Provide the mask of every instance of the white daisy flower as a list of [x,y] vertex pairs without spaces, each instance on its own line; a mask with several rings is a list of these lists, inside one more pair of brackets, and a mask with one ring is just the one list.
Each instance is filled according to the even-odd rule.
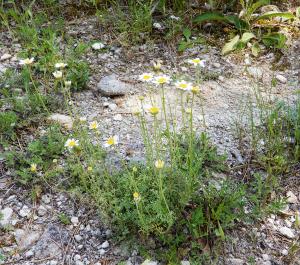
[[62,71],[55,71],[54,73],[53,71],[53,76],[57,79],[61,79],[63,75]]
[[205,65],[206,61],[204,60],[202,60],[198,58],[196,58],[188,60],[188,63],[192,64],[196,67],[198,66],[205,67]]
[[34,57],[30,57],[32,58],[21,59],[19,62],[20,65],[31,65],[34,61]]
[[119,137],[115,135],[116,136],[113,136],[107,139],[104,144],[104,147],[108,147],[116,145],[118,145],[119,141]]
[[96,130],[99,126],[97,122],[98,121],[92,121],[89,125],[89,129],[94,130]]
[[72,83],[72,81],[65,81],[64,83],[66,88],[70,88]]
[[182,81],[177,81],[175,84],[176,88],[186,91],[190,91],[192,88],[192,87],[191,83],[184,81],[186,80],[180,80]]
[[55,64],[55,68],[60,69],[64,69],[67,65],[67,64],[60,62],[62,63],[57,63]]
[[77,140],[73,138],[69,139],[68,139],[65,144],[65,148],[66,147],[70,150],[71,150],[75,147],[78,147],[79,145],[79,140]]
[[139,80],[145,82],[150,82],[153,78],[153,74],[149,73],[144,73],[139,76]]
[[154,84],[161,85],[165,84],[170,83],[170,77],[166,75],[161,75],[156,77],[155,77],[153,81]]

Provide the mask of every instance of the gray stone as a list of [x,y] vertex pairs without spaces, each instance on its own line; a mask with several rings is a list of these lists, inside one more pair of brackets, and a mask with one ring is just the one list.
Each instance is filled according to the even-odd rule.
[[47,213],[47,209],[42,205],[41,204],[38,208],[37,213],[39,217],[40,215],[40,217],[45,215]]
[[7,53],[6,53],[2,55],[0,59],[0,61],[3,61],[11,58],[13,56]]
[[28,217],[30,213],[30,208],[29,210],[28,206],[24,205],[20,211],[19,210],[19,215],[24,218],[24,217]]
[[287,202],[291,203],[292,204],[296,204],[298,202],[298,198],[297,197],[292,191],[288,191],[286,195],[287,197]]
[[57,113],[54,113],[48,117],[48,121],[52,122],[56,122],[63,126],[64,127],[69,130],[72,129],[73,125],[73,119],[69,116]]
[[105,242],[101,244],[101,248],[105,249],[109,247],[109,243],[110,242],[106,241]]
[[54,225],[49,225],[45,230],[39,240],[35,246],[35,256],[37,259],[41,259],[50,257],[54,256],[58,256],[62,254],[63,248],[62,244],[65,245],[69,242],[68,241],[69,236],[67,232],[59,227]]
[[0,226],[5,226],[9,224],[10,224],[12,215],[13,214],[13,210],[11,208],[7,207],[5,208],[4,209],[0,211]]
[[35,243],[40,237],[40,233],[36,231],[29,231],[31,230],[26,231],[22,229],[17,229],[15,232],[15,239],[20,250],[25,250],[27,249]]
[[279,82],[284,84],[287,83],[287,78],[284,76],[279,74],[275,76],[277,77],[276,78]]
[[291,239],[295,238],[295,235],[293,231],[289,228],[284,226],[285,227],[280,227],[279,230],[280,234],[281,234],[286,237]]
[[185,260],[183,260],[182,262],[181,260],[181,265],[190,265],[190,262]]
[[46,204],[49,204],[51,201],[51,199],[49,195],[46,194],[41,197],[42,201]]
[[263,254],[262,256],[263,260],[268,261],[271,259],[269,255],[267,254]]
[[79,221],[78,217],[73,216],[72,218],[71,216],[71,221],[73,225],[78,225]]
[[26,252],[25,255],[26,258],[30,258],[30,257],[34,256],[34,252],[31,250],[30,250]]
[[119,80],[117,75],[116,74],[112,74],[102,78],[97,85],[97,90],[102,94],[105,96],[121,96],[127,94],[129,91],[129,85],[124,82]]
[[102,256],[106,253],[106,250],[104,249],[100,249],[99,251],[99,255]]
[[83,239],[81,235],[75,235],[74,237],[77,242],[83,241],[81,240]]
[[113,111],[115,111],[117,109],[117,105],[113,103],[112,103],[108,105],[108,108],[112,110]]
[[261,68],[257,67],[248,67],[247,70],[250,76],[258,80],[258,81],[262,80],[263,76],[263,70]]
[[115,115],[113,118],[115,121],[122,121],[123,119],[122,115],[120,114]]
[[243,265],[244,263],[245,262],[241,259],[235,258],[229,258],[231,259],[227,259],[228,264],[233,265]]

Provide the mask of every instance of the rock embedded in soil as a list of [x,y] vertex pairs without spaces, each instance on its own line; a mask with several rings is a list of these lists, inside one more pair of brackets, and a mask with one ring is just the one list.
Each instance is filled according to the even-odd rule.
[[101,248],[105,249],[109,247],[109,242],[108,241],[104,241],[106,242],[102,243]]
[[17,229],[15,232],[15,239],[20,250],[25,250],[27,249],[35,243],[40,237],[40,233],[35,231],[29,231],[31,230],[26,231],[22,229]]
[[276,74],[276,78],[280,83],[284,84],[287,83],[287,78],[285,76],[278,74],[277,76]]
[[20,211],[19,210],[19,215],[24,218],[29,216],[30,212],[30,208],[29,210],[28,206],[24,205]]
[[0,61],[4,61],[9,59],[13,56],[7,53],[6,53],[4,54],[0,57]]
[[53,225],[48,225],[45,230],[44,232],[38,241],[35,246],[35,252],[36,252],[35,256],[37,259],[41,259],[51,257],[58,256],[62,253],[63,249],[62,244],[67,244],[68,240],[68,234],[65,230],[61,229],[57,226]]
[[78,217],[73,216],[72,218],[71,216],[71,223],[74,225],[78,225],[79,221]]
[[263,77],[263,70],[259,67],[248,67],[247,70],[249,75],[254,78],[258,80],[259,81],[261,81]]
[[287,202],[292,204],[296,204],[298,201],[297,197],[292,191],[288,191],[286,195],[287,197]]
[[227,263],[231,265],[243,265],[244,263],[245,262],[241,259],[235,258],[229,258],[231,259],[227,259]]
[[11,221],[12,213],[13,215],[13,210],[11,208],[7,207],[5,208],[4,209],[0,211],[0,216],[2,216],[2,218],[0,220],[0,227],[3,226],[9,225]]
[[63,126],[64,127],[69,130],[71,130],[73,126],[73,119],[69,116],[57,113],[55,113],[48,117],[48,120],[51,122],[56,122]]
[[279,233],[288,238],[291,239],[295,238],[295,235],[293,231],[289,228],[284,226],[285,227],[280,227],[279,229]]
[[97,91],[99,91],[102,95],[111,97],[116,96],[122,96],[128,93],[130,88],[129,85],[124,82],[119,80],[119,78],[116,74],[112,74],[102,78],[97,85]]

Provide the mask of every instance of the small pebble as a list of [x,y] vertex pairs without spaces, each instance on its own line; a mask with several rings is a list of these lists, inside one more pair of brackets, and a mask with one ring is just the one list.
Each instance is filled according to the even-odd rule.
[[104,241],[106,242],[102,243],[101,248],[105,249],[109,247],[109,242],[108,241]]
[[72,218],[71,216],[71,220],[72,224],[76,226],[77,224],[78,226],[79,221],[78,217],[73,216]]
[[277,77],[276,78],[279,82],[284,84],[287,83],[287,78],[284,76],[279,74],[275,76]]
[[31,250],[30,250],[25,253],[25,257],[28,258],[32,257],[34,254],[35,253]]
[[81,235],[75,235],[74,237],[77,242],[83,241],[81,240],[83,239]]

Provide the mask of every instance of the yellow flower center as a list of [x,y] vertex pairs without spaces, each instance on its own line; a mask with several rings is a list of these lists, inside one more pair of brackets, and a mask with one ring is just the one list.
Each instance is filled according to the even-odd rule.
[[114,145],[115,143],[115,141],[113,137],[112,137],[108,139],[107,142],[108,145]]
[[164,166],[164,161],[160,160],[157,160],[155,163],[155,167],[158,169],[162,169]]
[[91,129],[97,129],[98,125],[96,122],[92,122],[91,125]]
[[153,115],[157,115],[159,112],[159,108],[154,106],[150,108],[149,107],[149,112]]
[[145,80],[150,80],[151,78],[151,76],[149,75],[144,75],[143,78]]
[[36,164],[32,164],[30,168],[31,172],[36,172],[37,170],[37,165]]
[[192,62],[196,64],[200,63],[202,61],[199,59],[193,59]]
[[185,83],[181,83],[180,85],[179,83],[179,87],[183,89],[185,89],[189,86]]
[[140,198],[138,197],[140,196],[138,192],[134,192],[133,195],[134,199]]
[[157,79],[157,81],[159,84],[163,84],[167,82],[167,79],[165,77],[161,77]]
[[70,148],[71,147],[74,147],[76,144],[75,140],[71,140],[69,143]]
[[88,171],[92,171],[93,169],[90,165],[87,169]]

